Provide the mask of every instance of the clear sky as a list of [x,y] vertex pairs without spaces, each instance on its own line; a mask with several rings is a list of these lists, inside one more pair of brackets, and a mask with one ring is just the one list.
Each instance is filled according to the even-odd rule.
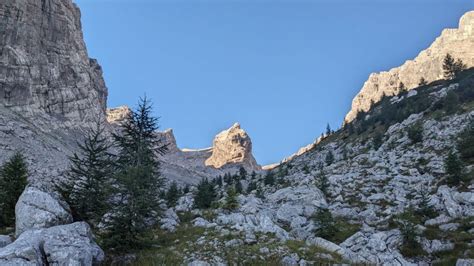
[[81,7],[84,33],[90,56],[98,59],[103,68],[109,91],[109,108],[123,104],[134,106],[138,98],[145,94],[154,100],[157,115],[161,116],[162,129],[173,128],[180,148],[202,148],[210,146],[216,133],[231,126],[235,122],[239,122],[252,138],[254,155],[260,164],[269,164],[280,160],[313,141],[323,132],[328,122],[335,128],[341,124],[354,96],[360,89],[370,73],[395,67],[414,57],[437,37],[443,28],[456,27],[462,14],[474,8],[473,0],[346,0],[304,1],[292,0],[234,0],[74,0]]

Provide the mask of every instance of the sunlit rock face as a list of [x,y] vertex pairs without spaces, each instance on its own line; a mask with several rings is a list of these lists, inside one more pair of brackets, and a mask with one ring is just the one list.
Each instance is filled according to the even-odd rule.
[[0,104],[20,112],[30,117],[43,112],[55,117],[76,122],[80,122],[95,119],[105,113],[107,93],[107,89],[102,76],[102,70],[96,60],[89,58],[83,39],[80,18],[80,11],[71,0],[1,0],[0,5]]
[[206,160],[206,165],[220,168],[225,165],[238,163],[250,170],[259,170],[260,168],[257,164],[252,154],[252,143],[250,138],[246,132],[240,127],[240,124],[236,123],[230,128],[219,133],[215,138],[213,142],[213,148],[211,157]]
[[399,85],[402,81],[407,89],[412,89],[417,87],[422,77],[428,82],[443,78],[442,62],[448,52],[455,58],[459,58],[469,67],[474,67],[474,11],[470,11],[461,18],[457,29],[446,29],[442,31],[441,36],[434,41],[429,48],[423,51],[413,60],[406,61],[402,66],[383,72],[371,74],[361,90],[353,100],[351,109],[346,116],[345,121],[349,122],[353,120],[359,111],[367,111],[370,107],[372,102],[378,102],[384,94],[388,96],[396,95],[399,91]]

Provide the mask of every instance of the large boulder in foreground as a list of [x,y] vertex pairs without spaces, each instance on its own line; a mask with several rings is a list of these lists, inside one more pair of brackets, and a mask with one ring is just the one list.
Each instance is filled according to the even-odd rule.
[[58,225],[72,223],[72,217],[68,210],[68,206],[56,199],[50,194],[34,187],[27,187],[20,197],[16,205],[15,211],[16,215],[16,236],[18,237],[24,232],[31,229],[38,229],[47,228]]
[[45,229],[30,230],[25,232],[13,243],[0,250],[0,265],[99,265],[104,259],[104,253],[98,245],[93,240],[90,228],[87,223],[81,222],[71,224],[56,226]]

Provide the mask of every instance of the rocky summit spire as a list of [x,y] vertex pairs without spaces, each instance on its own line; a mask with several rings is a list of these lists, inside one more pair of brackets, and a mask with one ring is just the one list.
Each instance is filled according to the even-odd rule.
[[260,170],[260,168],[252,154],[252,143],[250,138],[246,132],[241,128],[239,123],[235,123],[232,127],[219,133],[214,139],[213,143],[212,154],[204,163],[208,166],[212,166],[216,168],[219,168],[229,164],[240,164],[248,170]]
[[377,102],[382,98],[383,94],[390,96],[397,94],[399,89],[400,81],[404,84],[407,89],[412,89],[417,87],[422,77],[428,82],[443,78],[442,62],[448,52],[456,59],[460,59],[469,67],[474,67],[474,11],[470,11],[463,15],[460,20],[458,29],[445,29],[440,36],[434,41],[430,47],[423,51],[413,60],[406,61],[402,66],[383,72],[371,74],[361,90],[353,100],[351,109],[346,116],[345,121],[349,122],[353,120],[359,111],[367,111],[370,107],[372,101]]
[[80,10],[69,0],[0,0],[0,105],[22,112],[27,117],[39,112],[76,122],[84,121],[105,114],[107,91],[102,75],[102,71],[96,60],[89,58],[83,38],[80,19]]

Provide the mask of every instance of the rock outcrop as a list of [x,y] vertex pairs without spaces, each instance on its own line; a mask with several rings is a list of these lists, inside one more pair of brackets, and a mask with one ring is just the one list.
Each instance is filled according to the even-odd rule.
[[15,208],[16,220],[16,235],[17,237],[27,230],[43,228],[48,228],[53,226],[71,223],[73,219],[70,213],[67,204],[62,204],[50,194],[33,187],[29,187],[24,190],[17,203]]
[[40,112],[44,112],[52,116],[79,122],[94,119],[105,114],[107,91],[102,75],[102,71],[96,60],[89,58],[83,39],[80,18],[80,11],[71,0],[2,0],[0,6],[0,104],[22,113],[26,116],[32,116]]
[[0,249],[0,265],[29,265],[33,266],[42,265],[99,265],[104,259],[104,253],[98,245],[93,240],[91,230],[88,224],[84,222],[80,222],[71,224],[56,226],[45,229],[38,229],[26,231],[14,242],[4,248]]
[[216,168],[220,168],[228,164],[240,164],[244,167],[251,170],[256,170],[260,169],[252,154],[252,143],[250,138],[246,132],[240,128],[240,124],[235,123],[232,127],[219,133],[214,139],[212,153],[211,157],[206,160],[205,164],[208,166],[212,166]]
[[370,107],[372,102],[377,102],[382,98],[383,94],[390,96],[395,95],[399,93],[399,83],[402,81],[407,89],[417,88],[421,78],[424,78],[428,83],[443,78],[442,62],[448,52],[455,58],[459,58],[469,67],[474,67],[474,11],[470,11],[461,18],[457,29],[444,29],[441,36],[436,39],[430,47],[423,51],[413,60],[408,60],[401,67],[394,68],[389,71],[371,74],[369,78],[365,83],[362,89],[353,100],[351,109],[345,118],[345,122],[350,122],[357,116],[358,111],[367,111]]
[[131,112],[131,109],[127,106],[118,106],[120,107],[113,108],[109,108],[106,110],[107,118],[108,123],[115,125],[119,124],[127,118]]

